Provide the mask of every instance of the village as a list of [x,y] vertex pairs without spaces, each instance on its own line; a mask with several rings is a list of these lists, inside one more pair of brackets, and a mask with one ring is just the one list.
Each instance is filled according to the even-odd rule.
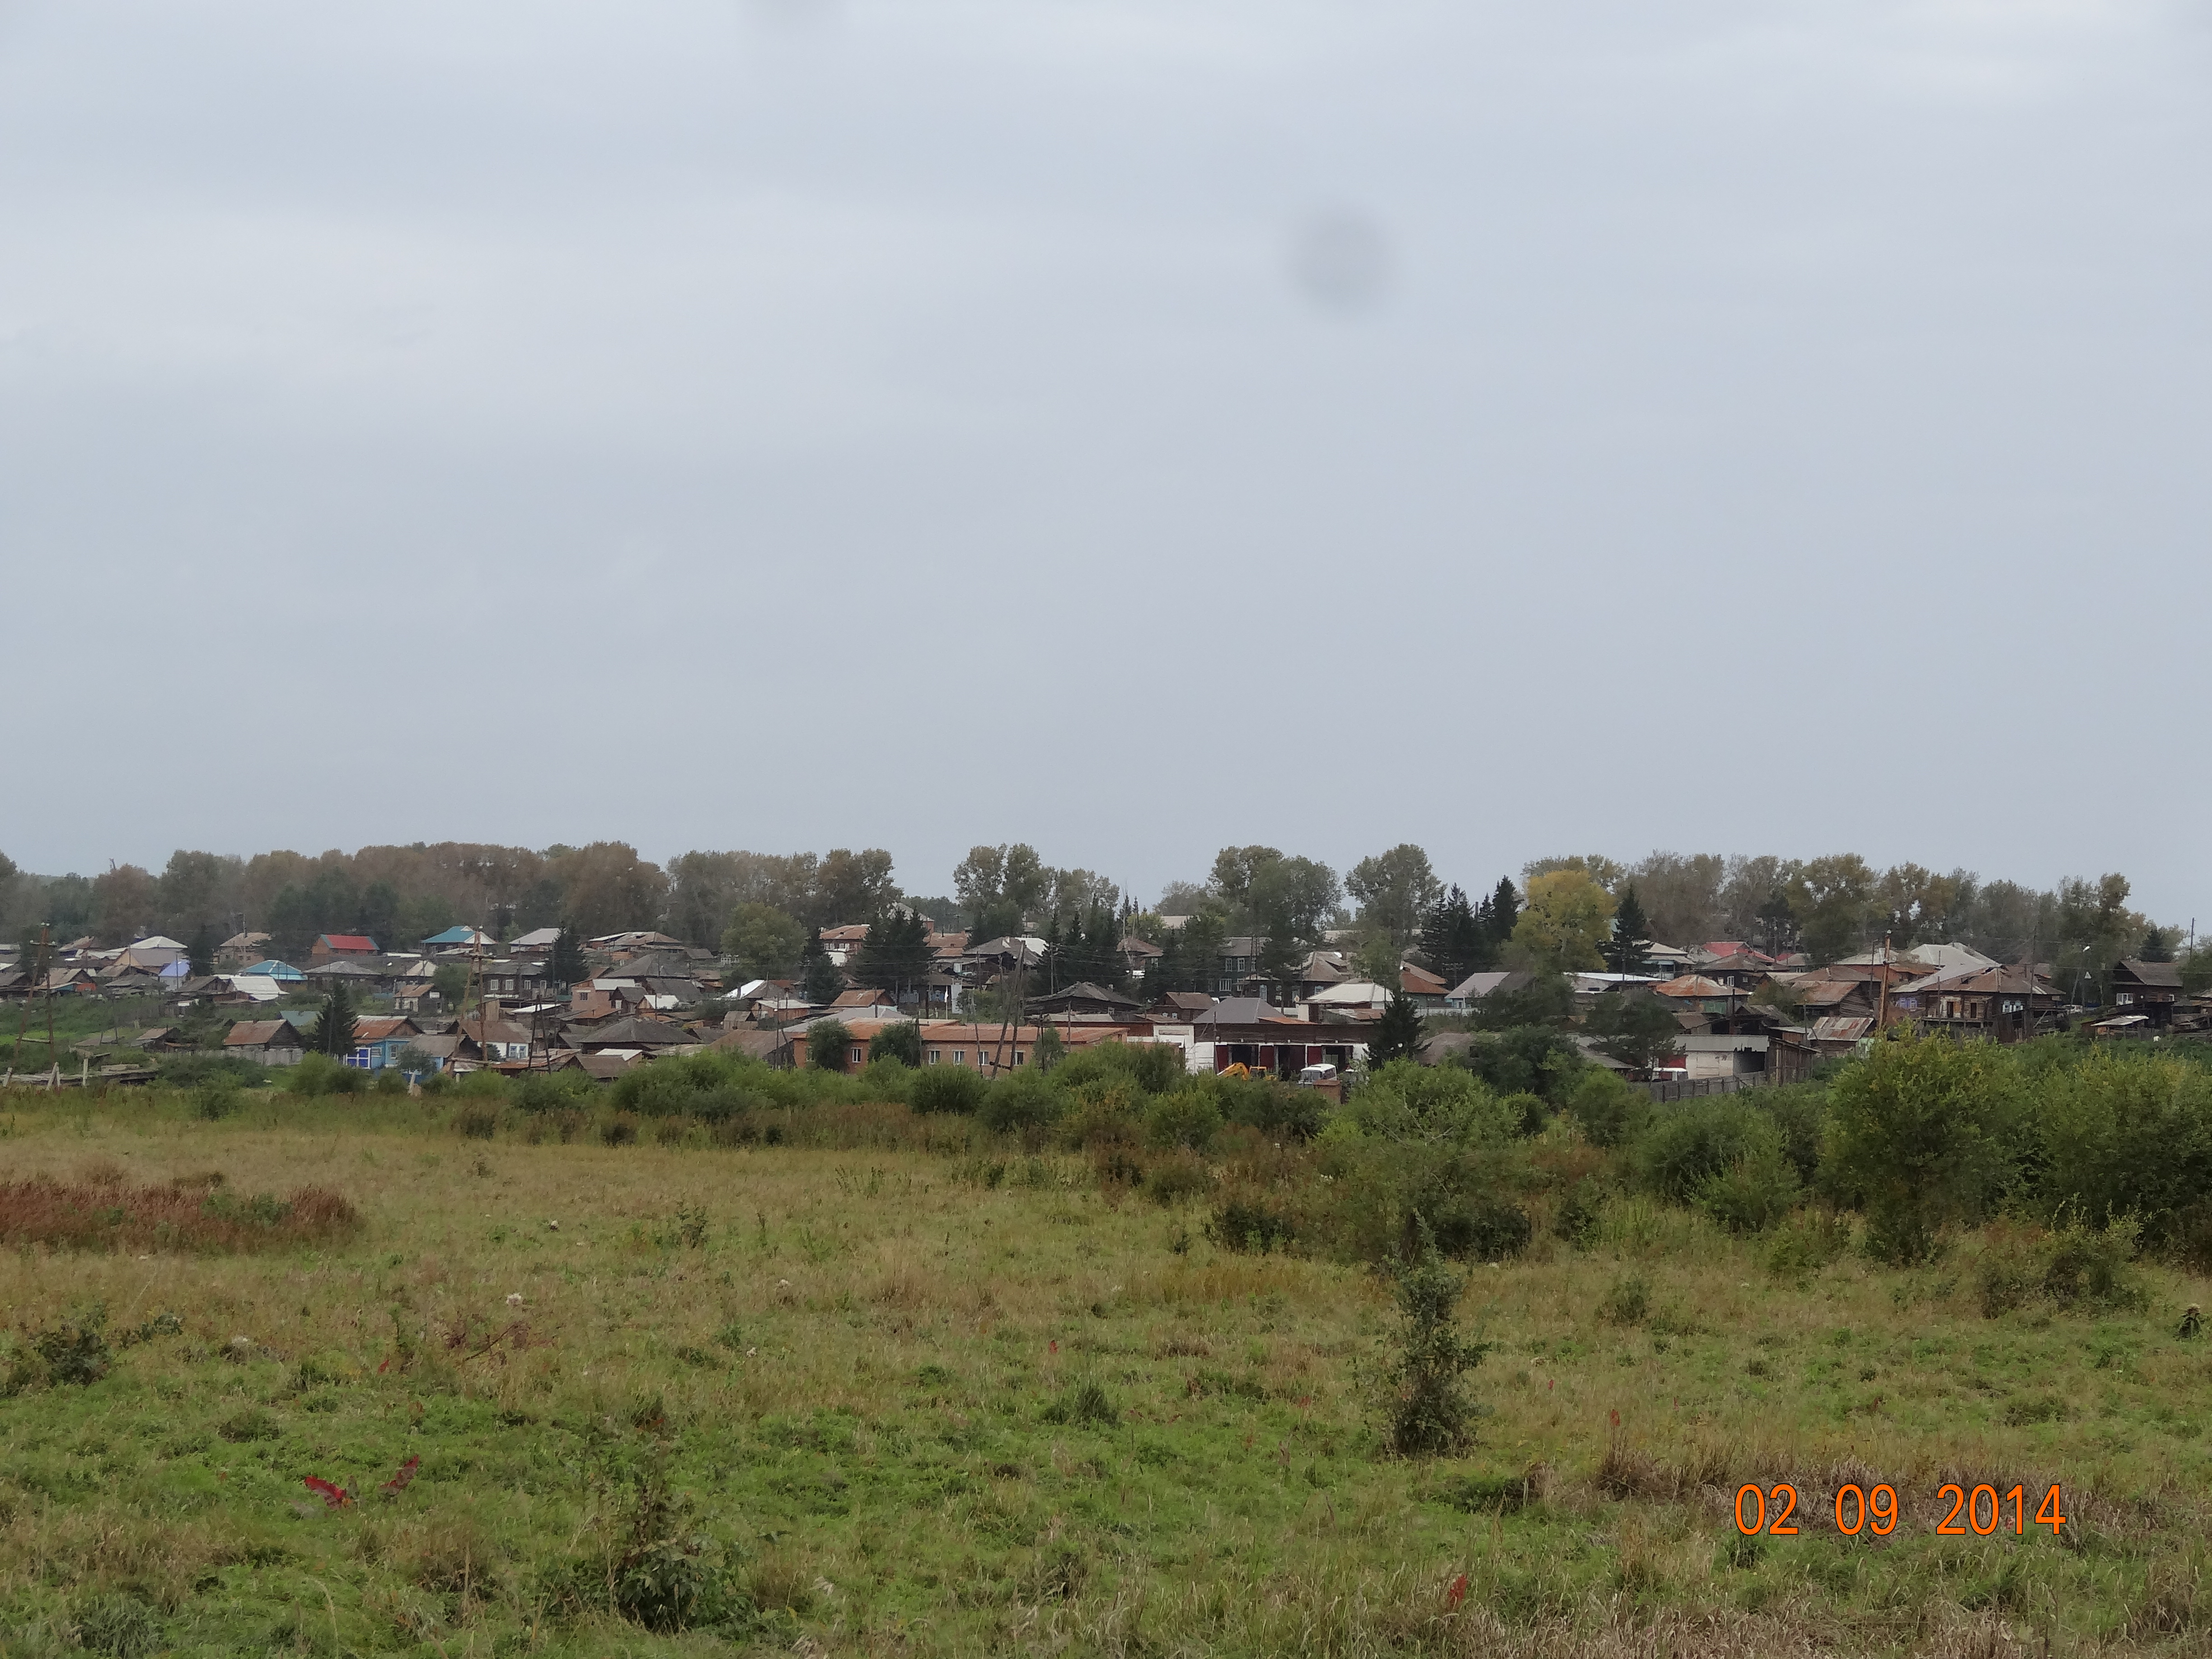
[[[748,979],[720,952],[653,930],[583,938],[546,926],[503,939],[457,925],[397,951],[365,934],[319,933],[296,964],[271,956],[269,933],[237,933],[196,964],[192,946],[158,933],[105,948],[91,936],[0,953],[0,993],[27,1023],[34,1002],[90,999],[115,1012],[110,1025],[41,1066],[51,1084],[147,1080],[163,1057],[205,1053],[259,1066],[293,1066],[314,1048],[334,997],[350,1020],[350,1040],[334,1057],[350,1069],[406,1076],[577,1070],[603,1081],[661,1055],[733,1049],[774,1066],[859,1070],[884,1051],[994,1075],[1028,1065],[1042,1037],[1059,1050],[1111,1041],[1176,1047],[1188,1072],[1261,1074],[1331,1090],[1365,1068],[1393,1008],[1420,1021],[1413,1057],[1439,1064],[1502,1028],[1547,1023],[1565,1031],[1586,1059],[1664,1098],[1799,1081],[1897,1025],[2004,1044],[2075,1028],[2101,1038],[2163,1040],[2212,1024],[2212,1003],[2185,990],[2178,963],[2123,957],[2110,968],[2108,1007],[2069,1002],[2050,963],[2001,963],[1963,944],[1882,946],[1816,966],[1803,951],[1771,955],[1742,941],[1622,941],[1609,972],[1486,969],[1449,982],[1408,949],[1390,982],[1364,976],[1350,929],[1283,957],[1258,935],[1218,937],[1194,990],[1158,988],[1163,943],[1125,933],[1101,978],[1070,978],[1073,952],[1054,938],[1024,932],[977,940],[897,904],[882,920],[817,928],[804,977]],[[916,933],[927,957],[920,973],[870,972],[870,932],[885,922]],[[1156,933],[1172,939],[1185,919],[1153,917]]]

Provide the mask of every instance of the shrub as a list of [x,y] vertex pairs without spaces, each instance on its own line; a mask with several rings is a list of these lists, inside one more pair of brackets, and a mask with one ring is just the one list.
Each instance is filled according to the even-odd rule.
[[1519,1254],[1529,1243],[1534,1229],[1526,1213],[1516,1206],[1497,1198],[1450,1195],[1437,1200],[1433,1209],[1420,1217],[1431,1228],[1435,1248],[1447,1257],[1488,1261],[1500,1261]]
[[1297,1232],[1296,1219],[1286,1208],[1249,1194],[1224,1200],[1216,1205],[1204,1229],[1206,1237],[1221,1248],[1235,1251],[1266,1254],[1291,1243]]
[[290,1069],[288,1083],[290,1093],[309,1098],[331,1095],[351,1095],[361,1091],[365,1075],[355,1068],[347,1066],[328,1055],[311,1052],[303,1055],[300,1062]]
[[1572,1039],[1559,1030],[1545,1025],[1524,1024],[1478,1036],[1469,1046],[1461,1064],[1498,1095],[1534,1092],[1555,1103],[1564,1102],[1578,1083],[1588,1064]]
[[1355,1092],[1344,1116],[1367,1135],[1394,1140],[1498,1144],[1513,1138],[1518,1130],[1518,1116],[1486,1085],[1468,1072],[1451,1066],[1425,1067],[1412,1060],[1399,1060],[1386,1064]]
[[55,1323],[26,1331],[22,1349],[15,1356],[5,1376],[0,1377],[0,1396],[12,1395],[37,1382],[50,1387],[88,1386],[105,1376],[112,1364],[113,1353],[104,1335],[107,1313],[105,1305],[96,1304]]
[[1649,1115],[1649,1099],[1610,1070],[1595,1066],[1586,1068],[1566,1095],[1565,1108],[1592,1146],[1612,1147],[1631,1139],[1641,1130]]
[[1813,1083],[1768,1087],[1753,1091],[1748,1097],[1773,1121],[1781,1139],[1782,1151],[1802,1183],[1811,1185],[1819,1175],[1827,1117],[1826,1089]]
[[916,1113],[974,1113],[981,1104],[985,1091],[985,1081],[977,1071],[963,1066],[938,1066],[922,1067],[910,1085],[910,1105]]
[[241,1104],[240,1091],[234,1080],[227,1077],[217,1077],[195,1091],[193,1103],[194,1116],[205,1121],[218,1121],[234,1115]]
[[1650,1189],[1680,1202],[1691,1200],[1708,1180],[1747,1160],[1779,1158],[1782,1138],[1774,1122],[1741,1095],[1725,1095],[1681,1102],[1654,1110],[1649,1125],[1630,1149],[1630,1160],[1639,1179]]
[[1765,1255],[1766,1270],[1781,1279],[1801,1279],[1838,1259],[1850,1247],[1851,1233],[1847,1219],[1829,1211],[1817,1210],[1800,1212],[1778,1230]]
[[1171,1205],[1194,1197],[1213,1194],[1218,1185],[1204,1164],[1196,1158],[1188,1155],[1163,1160],[1152,1165],[1144,1176],[1143,1190],[1148,1198],[1163,1206]]
[[842,1073],[848,1063],[852,1037],[849,1029],[838,1020],[828,1018],[816,1021],[807,1028],[806,1041],[807,1062],[811,1067],[829,1072]]
[[888,1103],[903,1103],[908,1100],[916,1073],[908,1063],[893,1056],[872,1057],[858,1079],[863,1092],[869,1101]]
[[1416,1228],[1417,1254],[1401,1272],[1395,1291],[1401,1318],[1397,1352],[1385,1373],[1390,1390],[1389,1439],[1394,1452],[1408,1456],[1449,1454],[1460,1450],[1470,1438],[1474,1408],[1464,1392],[1462,1374],[1480,1363],[1486,1346],[1461,1338],[1453,1322],[1456,1304],[1466,1285],[1463,1277],[1445,1267],[1425,1225]]
[[1697,1203],[1723,1226],[1734,1232],[1761,1232],[1789,1214],[1796,1203],[1802,1188],[1796,1166],[1785,1157],[1778,1139],[1777,1145],[1749,1153],[1698,1182],[1694,1193]]
[[1532,1136],[1540,1133],[1548,1122],[1551,1115],[1551,1109],[1542,1095],[1531,1091],[1524,1091],[1505,1095],[1500,1101],[1500,1105],[1515,1124],[1517,1133],[1524,1136]]
[[978,1110],[979,1120],[988,1128],[1002,1133],[1051,1127],[1067,1109],[1070,1097],[1047,1076],[1030,1068],[1022,1068],[994,1079],[985,1087]]
[[1182,1049],[1170,1043],[1130,1043],[1115,1039],[1087,1046],[1068,1055],[1054,1069],[1055,1081],[1073,1090],[1095,1082],[1121,1081],[1147,1094],[1173,1093],[1188,1080]]
[[1995,1317],[2035,1300],[2047,1301],[2065,1310],[2130,1310],[2142,1309],[2148,1299],[2130,1267],[2139,1245],[2140,1230],[2130,1218],[2094,1229],[2074,1218],[2053,1232],[2041,1234],[2009,1228],[1993,1231],[1976,1265],[1976,1296],[1984,1316]]
[[1641,1276],[1632,1274],[1616,1279],[1600,1300],[1596,1310],[1601,1318],[1610,1323],[1625,1326],[1641,1324],[1651,1310],[1649,1285]]
[[2138,1217],[2145,1240],[2157,1246],[2175,1243],[2193,1225],[2192,1209],[2212,1186],[2212,1076],[2203,1066],[2165,1056],[2117,1053],[2107,1046],[2069,1066],[2044,1072],[2036,1090],[2042,1168],[2035,1183],[2035,1210],[2051,1223],[2073,1214],[2099,1224],[2127,1213]]
[[920,1024],[912,1020],[902,1020],[885,1026],[872,1038],[868,1048],[872,1074],[875,1062],[889,1060],[913,1068],[919,1068],[922,1062],[922,1048]]
[[1869,1217],[1869,1249],[1885,1259],[1910,1262],[1926,1255],[1940,1225],[1977,1218],[2009,1182],[2021,1124],[2017,1066],[2000,1049],[1987,1043],[1955,1043],[1944,1037],[1901,1036],[1878,1042],[1870,1054],[1845,1067],[1831,1086],[1825,1172],[1843,1199],[1863,1205]]
[[1198,1091],[1186,1091],[1158,1097],[1146,1115],[1146,1133],[1148,1142],[1155,1147],[1169,1150],[1182,1148],[1204,1152],[1224,1125],[1221,1113],[1206,1093]]
[[1144,1122],[1126,1085],[1119,1082],[1091,1082],[1074,1091],[1073,1109],[1060,1121],[1059,1133],[1062,1144],[1077,1150],[1134,1147],[1144,1137]]
[[418,1081],[427,1081],[431,1076],[441,1074],[441,1067],[434,1058],[419,1048],[410,1044],[403,1048],[396,1058],[392,1068],[403,1075],[414,1074]]

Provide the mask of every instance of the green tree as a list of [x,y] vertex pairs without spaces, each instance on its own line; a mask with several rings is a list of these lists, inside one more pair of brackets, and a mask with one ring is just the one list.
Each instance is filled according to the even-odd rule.
[[568,988],[582,983],[591,976],[585,958],[583,937],[573,924],[564,921],[561,926],[550,954],[548,965],[550,976],[555,985]]
[[1448,988],[1456,987],[1494,957],[1480,916],[1463,890],[1455,884],[1425,915],[1420,934],[1421,952],[1433,969],[1445,980]]
[[443,1008],[455,1013],[459,1012],[467,994],[470,975],[468,969],[460,963],[449,961],[437,964],[433,974],[433,987]]
[[1512,935],[1513,944],[1538,973],[1554,973],[1593,969],[1604,965],[1600,945],[1608,937],[1614,905],[1611,896],[1585,871],[1570,868],[1539,874],[1529,882],[1526,907],[1522,909]]
[[1522,896],[1510,878],[1501,877],[1493,891],[1477,909],[1488,945],[1487,956],[1474,972],[1494,969],[1501,955],[1512,939],[1522,908]]
[[2021,1102],[2018,1070],[2011,1057],[1994,1044],[1954,1042],[1942,1036],[1914,1036],[1900,1033],[1874,1045],[1871,1054],[1845,1066],[1830,1086],[1830,1113],[1823,1169],[1844,1196],[1863,1206],[1870,1223],[1870,1247],[1887,1259],[1908,1262],[1925,1257],[1940,1227],[1978,1220],[2011,1180]]
[[195,977],[204,977],[212,973],[216,945],[211,927],[204,921],[191,934],[188,945],[188,951],[190,971]]
[[1285,854],[1273,847],[1224,848],[1215,860],[1210,887],[1237,926],[1257,933],[1283,933],[1305,942],[1317,939],[1342,896],[1334,873],[1319,861]]
[[920,1024],[911,1020],[902,1020],[885,1025],[870,1040],[869,1060],[890,1059],[911,1067],[919,1068],[922,1062],[922,1046]]
[[1367,1064],[1373,1072],[1396,1060],[1416,1060],[1426,1047],[1421,1015],[1413,1000],[1402,991],[1394,988],[1368,1045]]
[[1048,1073],[1056,1068],[1066,1054],[1066,1044],[1057,1030],[1048,1023],[1040,1030],[1030,1050],[1030,1062],[1042,1073]]
[[159,902],[156,880],[143,867],[127,864],[110,866],[109,870],[92,881],[94,932],[108,945],[125,945],[144,934],[155,920]]
[[1424,848],[1407,842],[1362,860],[1346,873],[1344,890],[1360,905],[1359,921],[1382,932],[1398,947],[1408,946],[1419,937],[1425,915],[1437,903],[1443,890]]
[[837,1019],[818,1019],[807,1028],[806,1041],[809,1066],[816,1068],[842,1072],[849,1063],[852,1036],[848,1028]]
[[[764,903],[746,902],[737,906],[720,942],[723,953],[738,963],[738,971],[748,978],[787,979],[798,973],[810,950],[810,933],[796,919],[781,909]],[[818,951],[818,932],[812,934],[813,948]]]
[[1806,949],[1818,963],[1828,963],[1867,948],[1879,914],[1876,877],[1863,858],[1855,854],[1838,854],[1811,860],[1800,867],[1789,892],[1789,904]]
[[377,942],[381,949],[395,949],[399,938],[402,901],[397,888],[390,881],[378,880],[363,890],[353,924],[354,929]]
[[893,861],[890,853],[877,848],[856,852],[839,848],[823,857],[816,878],[816,921],[830,927],[847,925],[882,912],[898,899],[899,893],[892,880]]
[[2138,959],[2147,963],[2168,963],[2173,960],[2178,931],[2154,925],[2148,929],[2137,952]]
[[870,923],[868,934],[854,960],[852,977],[860,984],[887,991],[898,1001],[914,1000],[919,995],[933,963],[926,926],[918,914],[878,915]]
[[1467,1283],[1463,1275],[1444,1266],[1428,1222],[1416,1215],[1414,1249],[1400,1272],[1395,1294],[1401,1317],[1397,1352],[1385,1372],[1389,1389],[1391,1449],[1403,1456],[1443,1455],[1460,1451],[1471,1438],[1474,1411],[1464,1391],[1463,1375],[1480,1361],[1486,1346],[1459,1336],[1453,1315]]
[[1613,921],[1611,938],[1603,951],[1612,971],[1626,974],[1637,972],[1644,959],[1644,946],[1650,939],[1650,926],[1638,896],[1636,886],[1632,880],[1623,887]]
[[973,846],[954,872],[955,892],[969,917],[973,941],[1022,934],[1032,915],[1042,915],[1052,894],[1053,875],[1031,846],[1020,843]]
[[1644,989],[1624,991],[1609,990],[1596,999],[1588,1018],[1587,1029],[1597,1039],[1601,1051],[1638,1073],[1648,1074],[1662,1055],[1670,1051],[1683,1033],[1671,1008]]
[[325,1000],[318,1017],[307,1033],[307,1047],[312,1051],[340,1059],[351,1053],[357,1041],[357,1022],[351,999],[343,983],[336,985]]
[[648,930],[658,926],[668,888],[665,874],[625,842],[600,841],[580,848],[562,849],[549,860],[552,875],[560,885],[562,914],[570,917],[587,936],[595,937],[622,931]]
[[845,989],[845,976],[824,951],[808,960],[802,979],[802,994],[808,1003],[817,1006],[828,1006]]

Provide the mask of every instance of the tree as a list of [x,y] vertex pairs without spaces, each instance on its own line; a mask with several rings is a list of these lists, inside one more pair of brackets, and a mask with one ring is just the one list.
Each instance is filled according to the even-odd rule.
[[340,1058],[350,1054],[356,1044],[357,1023],[351,999],[342,982],[325,997],[318,1017],[307,1032],[307,1047],[311,1051]]
[[1368,1066],[1370,1071],[1377,1070],[1392,1060],[1400,1059],[1416,1060],[1426,1046],[1421,1016],[1413,1000],[1401,990],[1394,988],[1368,1045]]
[[1420,937],[1422,953],[1432,969],[1444,979],[1448,988],[1455,988],[1495,957],[1478,912],[1462,889],[1455,884],[1424,918]]
[[881,848],[870,848],[857,853],[839,848],[823,858],[817,878],[816,921],[823,925],[842,926],[878,914],[899,899],[898,890],[892,881],[893,855]]
[[1910,1262],[1925,1256],[1939,1228],[1952,1222],[1976,1222],[2005,1188],[2015,1161],[2013,1144],[2021,1105],[2018,1070],[2009,1054],[1990,1043],[1955,1043],[1942,1036],[1916,1036],[1893,1027],[1890,1039],[1876,1042],[1869,1056],[1846,1066],[1832,1085],[1823,1175],[1833,1180],[1838,1191],[1863,1205],[1870,1224],[1869,1248],[1887,1259]]
[[2168,963],[2173,960],[2178,930],[2166,929],[2155,925],[2148,929],[2137,953],[2139,959],[2147,963]]
[[445,1010],[459,1012],[466,997],[470,975],[467,969],[459,963],[449,961],[437,964],[433,974],[433,988]]
[[954,871],[955,893],[969,915],[971,933],[975,941],[1021,934],[1031,916],[1042,913],[1051,895],[1053,878],[1033,848],[1024,843],[973,846]]
[[1529,883],[1527,903],[1515,926],[1512,942],[1538,973],[1557,973],[1601,968],[1605,961],[1599,946],[1608,936],[1614,905],[1611,896],[1585,871],[1568,867],[1536,876]]
[[1056,1029],[1047,1024],[1039,1031],[1031,1048],[1030,1059],[1040,1073],[1048,1073],[1060,1063],[1066,1054],[1066,1044]]
[[1801,866],[1789,890],[1790,909],[1802,934],[1804,948],[1822,965],[1868,947],[1878,913],[1877,878],[1863,858],[1856,854],[1838,854],[1816,858]]
[[155,917],[159,899],[155,879],[143,867],[128,864],[111,866],[107,872],[92,879],[94,931],[105,943],[124,945],[145,933]]
[[243,866],[241,860],[208,853],[179,849],[173,853],[158,882],[160,923],[173,938],[189,938],[197,928],[226,923],[236,911],[235,891]]
[[566,988],[581,983],[590,976],[585,958],[583,937],[573,924],[564,921],[561,926],[549,957],[549,975],[555,984]]
[[1273,848],[1255,846],[1222,849],[1215,860],[1212,886],[1236,923],[1255,933],[1285,935],[1301,941],[1316,941],[1341,897],[1341,890],[1332,870],[1316,860],[1285,855]]
[[802,979],[802,994],[809,1004],[823,1006],[832,1003],[845,988],[845,976],[824,951],[813,957],[807,962]]
[[1681,1028],[1670,1008],[1647,991],[1634,989],[1626,991],[1608,990],[1597,998],[1588,1017],[1587,1030],[1597,1038],[1600,1050],[1634,1071],[1648,1075],[1662,1054],[1668,1054],[1681,1034]]
[[1729,860],[1719,855],[1655,852],[1631,869],[1641,904],[1649,917],[1647,938],[1678,945],[1705,942],[1728,937],[1722,917],[1723,885],[1728,877]]
[[1493,967],[1498,956],[1511,941],[1522,908],[1522,896],[1509,878],[1501,877],[1493,892],[1479,908],[1478,915],[1490,944],[1490,958],[1483,966]]
[[620,842],[599,842],[576,849],[563,849],[550,860],[552,874],[560,885],[562,911],[589,937],[621,931],[649,930],[658,926],[666,893],[666,878],[659,867],[641,859],[632,846]]
[[851,1030],[838,1019],[817,1019],[807,1028],[806,1041],[808,1065],[815,1068],[842,1072],[848,1067],[852,1041]]
[[[793,915],[766,903],[746,902],[736,907],[720,939],[721,951],[738,964],[740,972],[757,978],[785,979],[798,973],[809,949],[810,933]],[[811,937],[818,951],[818,928]]]
[[1577,872],[1587,875],[1600,886],[1611,893],[1629,873],[1620,864],[1603,855],[1587,854],[1550,857],[1532,861],[1524,866],[1524,880],[1531,884],[1542,875],[1566,872]]
[[911,1020],[902,1020],[885,1025],[871,1040],[869,1047],[870,1061],[889,1059],[911,1067],[919,1068],[922,1062],[922,1048],[920,1024]]
[[1612,936],[1604,951],[1608,964],[1615,973],[1634,973],[1644,960],[1644,946],[1650,939],[1649,924],[1638,899],[1636,885],[1632,881],[1625,884],[1613,921]]
[[213,972],[216,944],[212,928],[203,921],[192,933],[188,945],[189,969],[195,977],[204,977]]
[[1464,1277],[1444,1266],[1427,1219],[1413,1215],[1414,1247],[1400,1271],[1395,1295],[1401,1319],[1398,1352],[1385,1372],[1389,1391],[1391,1448],[1402,1456],[1445,1455],[1460,1450],[1472,1437],[1474,1410],[1463,1391],[1462,1375],[1480,1362],[1487,1346],[1459,1336],[1453,1313],[1466,1285]]
[[911,912],[877,916],[870,924],[867,936],[855,960],[853,976],[859,983],[890,992],[896,1000],[909,1000],[921,990],[933,963],[926,926],[918,915]]
[[1344,877],[1344,890],[1361,905],[1360,921],[1383,932],[1396,946],[1404,947],[1418,938],[1427,914],[1437,902],[1443,890],[1425,850],[1413,843],[1402,843],[1384,853],[1362,859]]

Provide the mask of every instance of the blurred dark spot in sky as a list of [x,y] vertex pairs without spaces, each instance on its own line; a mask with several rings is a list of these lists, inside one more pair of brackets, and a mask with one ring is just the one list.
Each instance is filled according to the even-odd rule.
[[1354,208],[1334,207],[1311,214],[1296,228],[1289,251],[1291,277],[1302,293],[1322,308],[1342,314],[1371,308],[1386,296],[1394,275],[1391,251],[1384,233],[1370,216]]

